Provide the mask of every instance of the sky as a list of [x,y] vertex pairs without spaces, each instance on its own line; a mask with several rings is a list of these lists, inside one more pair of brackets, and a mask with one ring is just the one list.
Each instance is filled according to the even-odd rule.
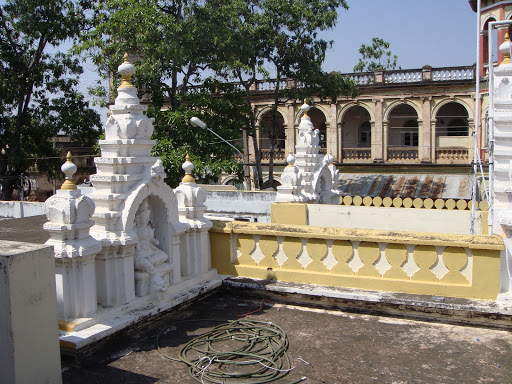
[[[328,72],[335,70],[345,73],[351,73],[359,58],[358,50],[362,43],[370,44],[373,37],[379,37],[390,43],[390,49],[394,55],[398,55],[398,65],[403,69],[416,69],[428,64],[433,67],[473,65],[476,60],[476,16],[466,0],[347,0],[349,10],[340,9],[336,28],[322,33],[321,37],[334,43],[327,53],[324,68]],[[81,80],[81,89],[85,92],[86,88],[94,85],[97,78],[94,72],[94,66],[86,63],[84,75]],[[106,111],[98,110],[104,120]]]
[[347,0],[350,10],[340,10],[336,28],[322,35],[324,39],[334,41],[333,48],[328,51],[326,58],[324,69],[328,71],[336,70],[347,73],[352,71],[359,58],[358,50],[362,43],[369,44],[373,37],[379,37],[390,43],[390,49],[394,55],[398,55],[398,64],[403,69],[420,68],[425,65],[435,67],[473,65],[476,60],[476,16],[466,0]]

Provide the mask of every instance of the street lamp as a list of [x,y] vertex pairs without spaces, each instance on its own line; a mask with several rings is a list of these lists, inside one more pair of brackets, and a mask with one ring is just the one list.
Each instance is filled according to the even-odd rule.
[[240,156],[243,162],[244,168],[244,180],[246,184],[245,189],[250,189],[250,179],[247,167],[245,163],[245,159],[243,155],[238,148],[237,148],[229,142],[212,130],[202,121],[197,117],[192,117],[190,120],[192,126],[197,126],[208,131],[214,135],[222,141],[227,144],[235,150]]

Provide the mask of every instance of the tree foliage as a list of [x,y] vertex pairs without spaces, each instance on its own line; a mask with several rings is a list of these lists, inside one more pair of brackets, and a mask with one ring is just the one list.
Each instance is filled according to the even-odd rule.
[[[226,172],[236,168],[232,150],[224,144],[205,145],[215,141],[213,137],[201,137],[206,133],[191,129],[188,118],[193,115],[201,115],[209,126],[227,139],[234,139],[240,136],[240,128],[247,127],[252,137],[257,160],[259,186],[262,186],[261,165],[255,132],[256,126],[252,97],[252,88],[256,81],[276,76],[280,79],[294,77],[302,86],[303,92],[298,88],[286,98],[300,97],[305,91],[317,91],[324,85],[329,85],[326,94],[333,97],[349,88],[342,78],[322,72],[321,66],[330,43],[320,38],[319,33],[335,25],[338,7],[347,7],[344,0],[104,0],[96,2],[92,18],[92,28],[83,35],[79,51],[90,56],[106,77],[114,73],[125,51],[133,55],[137,69],[134,84],[147,95],[153,106],[150,111],[156,119],[155,136],[159,142],[154,151],[164,158],[169,176],[178,166],[177,156],[182,163],[184,159],[183,146],[196,160],[197,169],[207,169],[216,177],[219,164],[224,164]],[[201,86],[210,76],[220,81],[238,81],[241,85],[239,89],[222,88],[222,97],[217,97],[211,86]],[[280,103],[284,90],[278,87],[276,93]],[[177,184],[173,175],[168,180],[172,187]]]
[[361,56],[358,63],[354,68],[354,72],[367,72],[372,71],[379,67],[385,70],[393,70],[397,68],[398,57],[392,54],[390,50],[389,51],[390,44],[382,39],[378,38],[372,38],[372,44],[368,45],[362,44],[359,50]]
[[10,200],[20,174],[35,166],[39,172],[53,175],[62,162],[52,143],[52,139],[60,132],[69,136],[75,141],[90,145],[95,141],[99,132],[100,122],[98,114],[90,108],[83,95],[76,90],[82,69],[77,58],[59,51],[59,47],[63,42],[75,39],[82,29],[85,22],[83,10],[91,5],[86,1],[76,0],[8,0],[0,8],[0,178],[2,178],[2,199]]
[[177,186],[183,173],[181,166],[188,152],[195,166],[193,173],[201,182],[214,181],[223,171],[241,176],[242,165],[234,159],[231,148],[200,128],[193,128],[189,121],[192,116],[200,117],[212,129],[227,140],[237,140],[240,135],[240,127],[248,123],[250,111],[246,106],[241,95],[231,86],[212,80],[205,71],[212,68],[216,52],[215,45],[221,45],[223,26],[229,21],[212,1],[122,0],[104,0],[96,3],[91,22],[92,28],[83,35],[78,51],[91,57],[105,78],[112,75],[117,82],[116,70],[125,52],[129,52],[137,69],[133,79],[134,84],[141,92],[141,98],[152,101],[147,114],[155,119],[154,139],[158,140],[153,152],[162,158],[168,176],[166,181],[173,187]]

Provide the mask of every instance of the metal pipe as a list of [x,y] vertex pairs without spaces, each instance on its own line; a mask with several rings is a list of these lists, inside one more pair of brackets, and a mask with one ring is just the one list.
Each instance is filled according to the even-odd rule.
[[[244,161],[244,157],[240,150],[233,145],[225,139],[212,130],[202,121],[198,118],[193,116],[190,120],[192,126],[197,126],[208,131],[214,135],[222,141],[227,144],[235,150],[240,156],[242,160],[243,163]],[[246,168],[244,163],[244,178],[246,183],[251,181],[249,179],[248,181],[248,176],[246,173]],[[245,189],[247,189],[247,186],[245,186]]]
[[475,106],[476,104],[475,113],[474,152],[473,167],[474,178],[473,179],[472,202],[472,207],[470,217],[470,233],[475,235],[474,225],[474,221],[476,206],[477,180],[477,175],[478,171],[477,164],[479,146],[478,145],[478,141],[480,126],[480,116],[479,112],[480,106],[480,73],[481,69],[480,56],[480,41],[481,27],[480,29],[481,21],[481,0],[477,0],[477,30],[476,67],[475,72],[476,75]]

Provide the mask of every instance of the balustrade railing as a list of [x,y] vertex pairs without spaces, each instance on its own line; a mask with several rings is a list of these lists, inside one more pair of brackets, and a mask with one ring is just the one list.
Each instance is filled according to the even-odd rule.
[[369,72],[365,73],[355,73],[347,74],[348,79],[353,81],[356,85],[361,86],[370,85],[374,84],[375,80],[375,77],[373,72]]
[[371,162],[371,149],[369,148],[344,148],[343,151],[343,161],[349,162],[353,161],[354,162]]
[[464,67],[457,67],[435,68],[432,69],[432,81],[443,81],[466,80],[470,80],[474,79],[475,69],[473,66],[468,66]]
[[469,159],[469,149],[456,149],[436,149],[436,160],[439,162],[467,162]]
[[413,69],[411,70],[404,70],[388,72],[384,72],[384,77],[385,83],[414,83],[423,81],[422,73],[422,69]]
[[418,147],[388,147],[387,154],[388,152],[388,161],[393,162],[414,162],[418,160]]
[[[283,160],[286,158],[285,153],[286,152],[282,149],[278,149],[274,150],[274,160]],[[270,150],[266,149],[262,149],[261,152],[261,160],[268,161],[270,158]]]
[[[408,84],[429,81],[441,82],[446,81],[461,81],[474,79],[475,73],[475,66],[469,66],[447,67],[433,68],[427,66],[419,69],[410,69],[386,71],[382,71],[382,76],[375,75],[378,72],[346,73],[342,75],[351,80],[358,86],[362,87],[380,84]],[[257,80],[251,89],[258,92],[268,92],[276,89],[277,79],[270,79],[268,80]],[[287,89],[295,87],[302,88],[302,83],[287,79],[282,79],[279,84],[280,89]],[[237,89],[243,89],[241,84],[235,82]]]
[[411,293],[495,300],[499,292],[500,250],[504,249],[502,240],[496,236],[479,236],[444,234],[427,235],[423,233],[407,232],[314,227],[301,225],[245,223],[235,222],[215,222],[210,232],[212,256],[212,266],[221,274],[271,280],[310,284]]

